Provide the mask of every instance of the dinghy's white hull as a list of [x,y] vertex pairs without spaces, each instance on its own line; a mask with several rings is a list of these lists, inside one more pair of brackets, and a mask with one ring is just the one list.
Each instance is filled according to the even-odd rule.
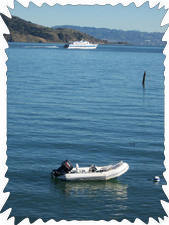
[[78,168],[73,168],[70,172],[63,175],[58,176],[57,179],[64,180],[72,181],[81,180],[108,180],[119,177],[120,176],[127,172],[128,168],[129,170],[129,166],[127,163],[123,162],[119,162],[119,163],[115,165],[111,165],[102,167],[97,167],[96,166],[97,170],[93,172],[89,172],[89,167]]

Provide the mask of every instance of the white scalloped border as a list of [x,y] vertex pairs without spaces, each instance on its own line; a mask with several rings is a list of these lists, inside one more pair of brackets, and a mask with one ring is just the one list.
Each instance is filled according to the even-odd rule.
[[[6,162],[7,158],[6,149],[7,149],[6,142],[7,125],[6,120],[7,107],[6,96],[6,84],[7,80],[6,73],[7,72],[6,61],[8,59],[4,49],[8,48],[8,43],[4,40],[3,34],[9,34],[9,31],[7,27],[0,16],[0,211],[8,198],[10,193],[3,193],[4,189],[8,182],[8,180],[5,176],[7,169]],[[127,6],[132,3],[139,7],[146,2],[148,2],[150,9],[158,5],[159,9],[163,7],[167,10],[166,14],[161,22],[161,26],[165,25],[169,23],[169,0],[148,0],[150,1],[142,0],[31,0],[16,0],[25,7],[28,7],[30,2],[35,4],[40,7],[45,3],[51,6],[56,4],[65,5],[69,4],[76,5],[102,5],[109,4],[113,6],[120,4]],[[169,106],[168,102],[169,90],[169,42],[168,44],[169,36],[169,30],[168,28],[162,40],[168,42],[163,52],[166,57],[164,63],[165,69],[164,73],[165,79],[165,116],[164,120],[165,124],[164,126],[165,132],[165,149],[164,153],[165,157],[164,163],[166,170],[164,173],[164,177],[167,181],[167,185],[163,185],[163,189],[169,200],[169,188],[168,184],[169,176],[169,115]],[[32,224],[37,225],[51,225],[62,224],[75,225],[80,223],[83,224],[107,224],[107,223],[115,225],[124,224],[122,225],[137,224],[146,224],[137,218],[133,224],[127,220],[123,220],[122,222],[118,222],[115,220],[108,222],[102,220],[98,221],[67,221],[63,220],[59,222],[53,220],[49,220],[48,222],[44,223],[42,219],[37,220]],[[11,18],[11,15],[8,8],[14,9],[14,0],[0,0],[0,13],[1,13]],[[9,218],[11,210],[10,208],[4,212],[0,212],[0,225],[14,225],[14,217]],[[159,219],[160,224],[155,220],[153,218],[149,218],[149,224],[153,225],[158,224],[166,225],[169,224],[169,218],[165,216],[164,220]],[[163,208],[169,216],[169,202],[161,201]],[[29,219],[27,218],[21,221],[20,225],[30,225]]]

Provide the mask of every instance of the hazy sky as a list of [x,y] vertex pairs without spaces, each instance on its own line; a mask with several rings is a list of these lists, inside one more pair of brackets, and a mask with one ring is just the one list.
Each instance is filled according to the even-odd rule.
[[103,6],[73,6],[69,5],[65,6],[56,5],[51,7],[46,4],[41,7],[39,7],[30,2],[29,8],[25,8],[21,5],[15,1],[15,8],[10,10],[12,15],[20,17],[31,22],[46,26],[65,25],[91,26],[98,27],[104,27],[113,29],[132,30],[136,30],[150,32],[162,32],[166,30],[166,26],[162,28],[160,25],[164,16],[166,12],[165,8],[159,9],[156,7],[150,9],[148,3],[146,3],[142,6],[138,8],[133,4],[128,5],[130,6],[125,7],[121,5],[113,6],[109,5]]

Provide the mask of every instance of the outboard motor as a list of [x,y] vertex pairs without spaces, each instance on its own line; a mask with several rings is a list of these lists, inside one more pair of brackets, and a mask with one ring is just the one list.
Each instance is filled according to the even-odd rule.
[[58,176],[63,175],[69,172],[73,169],[73,167],[69,160],[64,160],[66,161],[63,161],[61,165],[58,169],[54,169],[51,174],[53,177],[57,177]]

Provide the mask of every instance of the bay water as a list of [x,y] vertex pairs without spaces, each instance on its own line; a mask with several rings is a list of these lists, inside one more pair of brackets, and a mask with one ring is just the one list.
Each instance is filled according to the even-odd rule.
[[[15,217],[17,223],[27,217],[32,222],[41,217],[44,221],[51,219],[58,221],[63,220],[118,220],[127,219],[133,222],[137,217],[147,223],[149,218],[163,218],[166,214],[161,205],[160,200],[167,200],[161,186],[166,184],[162,174],[165,170],[163,163],[164,159],[164,68],[163,63],[165,58],[162,47],[149,47],[101,45],[95,50],[74,50],[64,49],[62,44],[45,44],[11,43],[6,52],[8,56],[8,70],[7,74],[8,82],[8,122],[7,161],[8,171],[6,175],[10,180],[5,190],[10,192],[10,196],[3,209],[12,208],[11,216]],[[76,162],[80,167],[94,164],[100,166],[115,163],[122,160],[128,163],[130,168],[127,173],[115,180],[91,182],[73,182],[55,181],[51,179],[50,173],[54,168],[58,168],[64,159],[69,159],[75,167]],[[145,70],[146,72],[145,88],[142,87],[142,79]],[[154,184],[153,180],[154,176],[160,176],[160,182]]]

